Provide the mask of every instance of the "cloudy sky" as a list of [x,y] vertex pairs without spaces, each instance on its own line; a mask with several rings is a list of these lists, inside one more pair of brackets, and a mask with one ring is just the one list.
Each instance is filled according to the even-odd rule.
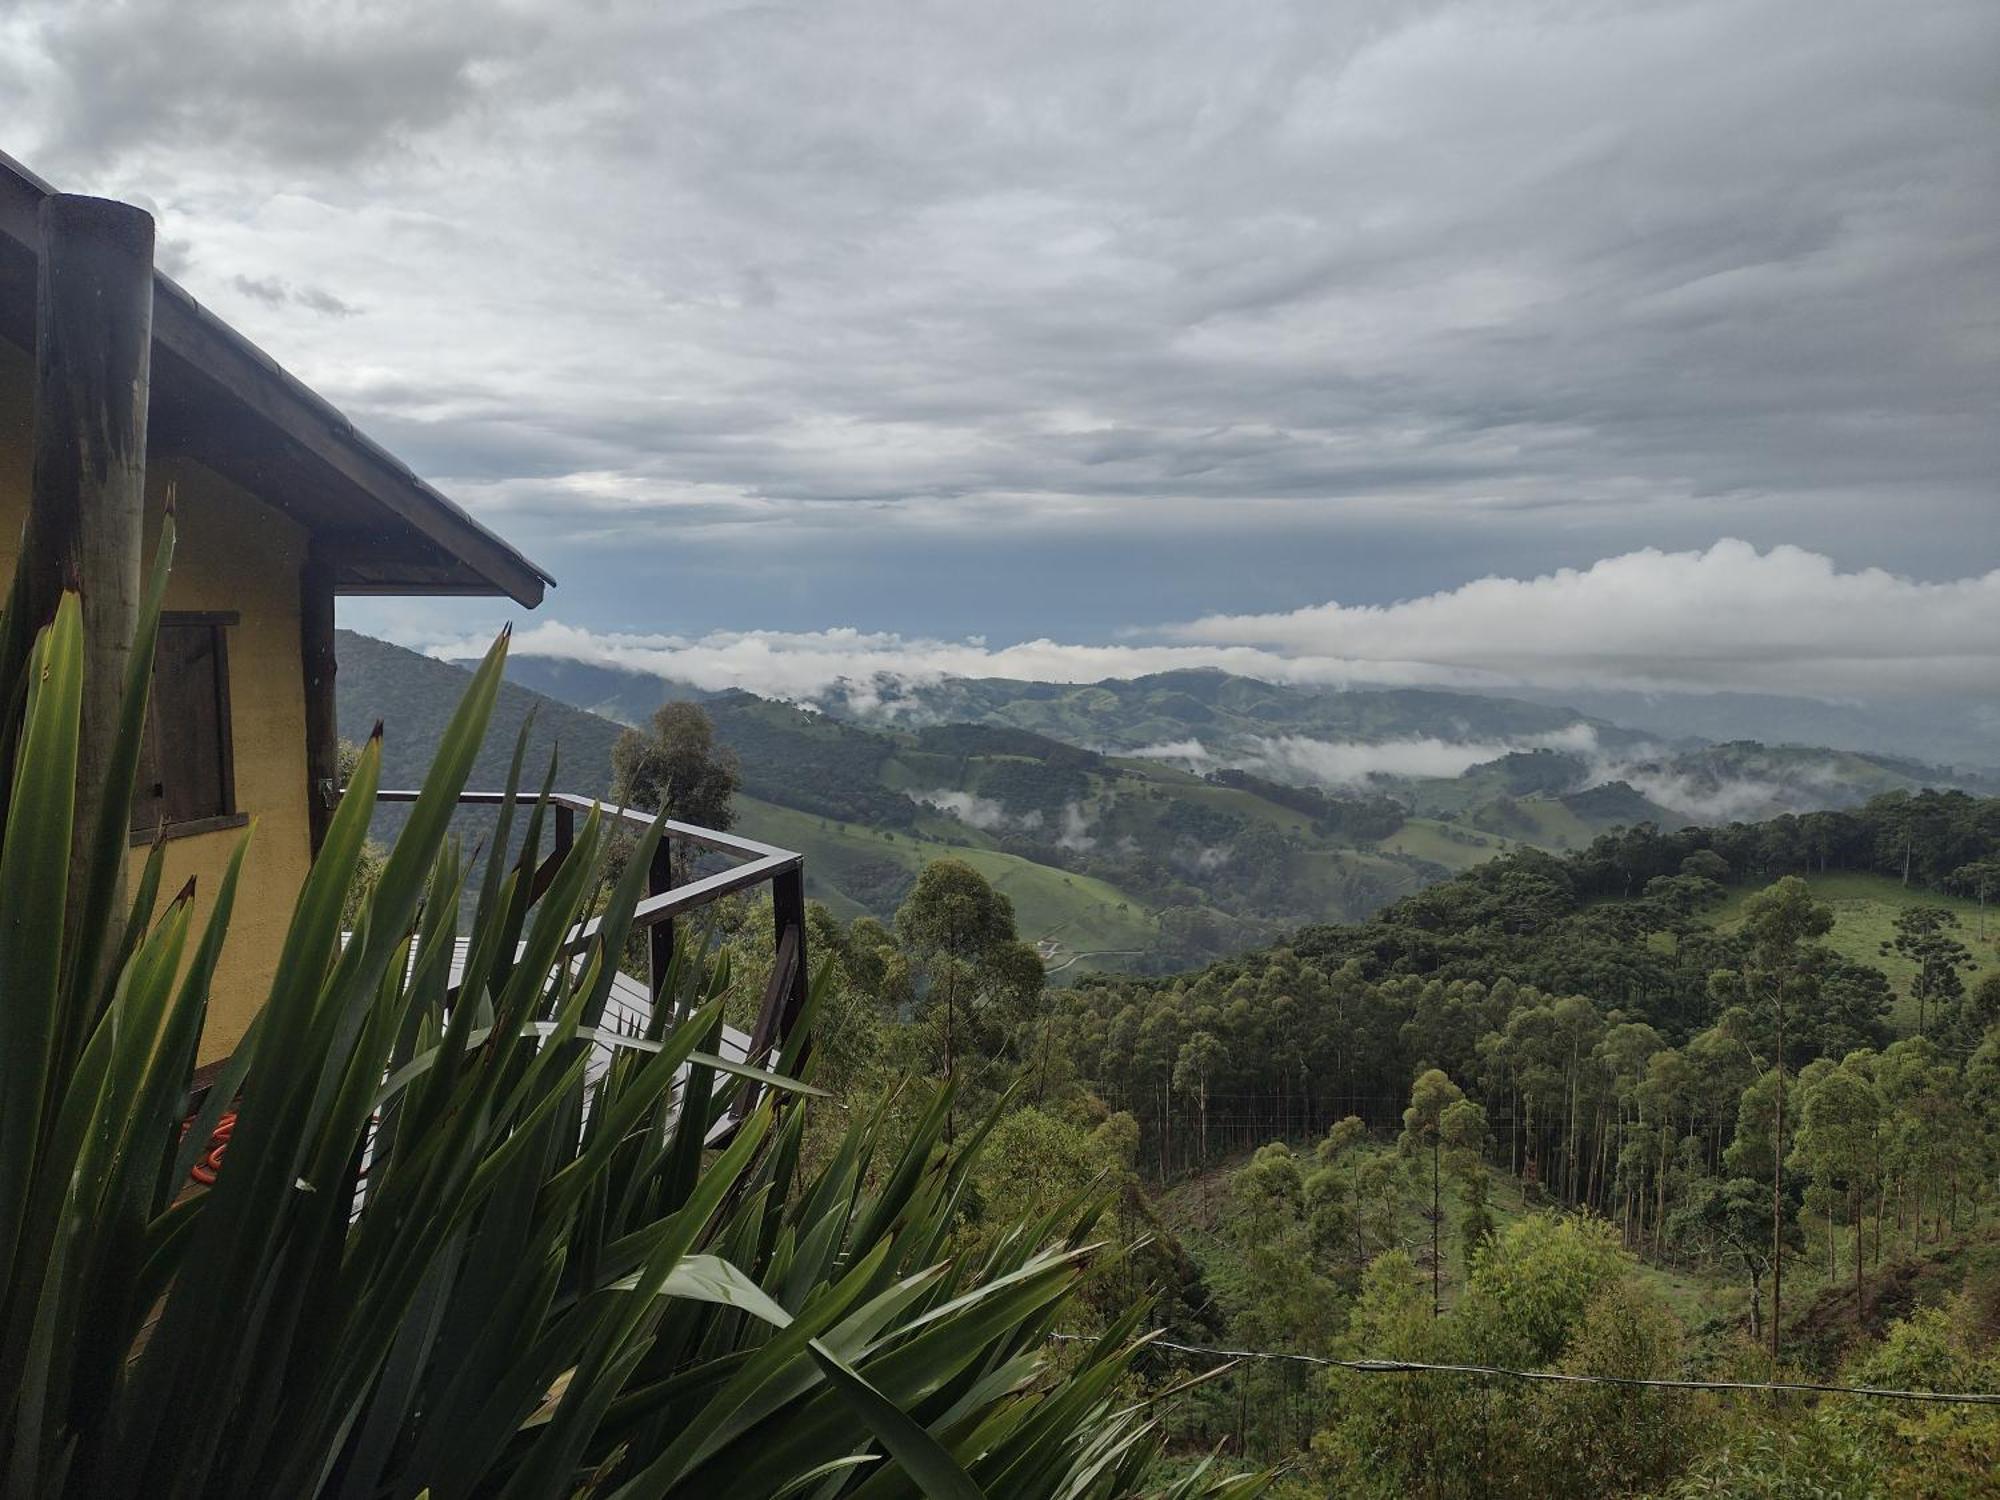
[[[10,2],[0,5],[0,146],[60,184],[154,207],[172,274],[558,577],[536,638],[548,647],[777,688],[888,666],[1081,677],[1200,660],[1301,679],[1722,687],[1868,697],[2000,690],[2000,7],[1991,0],[1479,0],[1221,5],[1205,0],[580,3]],[[346,622],[419,643],[478,633],[505,616],[489,603],[356,604]]]

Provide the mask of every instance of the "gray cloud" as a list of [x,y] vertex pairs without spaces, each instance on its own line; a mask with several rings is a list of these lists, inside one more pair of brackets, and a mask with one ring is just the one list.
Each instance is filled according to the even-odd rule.
[[[1505,690],[1520,687],[1693,691],[1716,689],[1838,698],[1991,697],[2000,691],[2000,570],[1931,584],[1875,569],[1842,571],[1826,556],[1787,546],[1764,551],[1727,539],[1696,553],[1643,550],[1529,578],[1484,577],[1426,596],[1379,606],[1330,603],[1278,614],[1210,616],[1156,629],[1154,639],[1107,646],[1042,638],[998,646],[977,638],[954,641],[857,630],[712,632],[698,637],[606,635],[548,618],[515,634],[516,651],[622,666],[713,690],[742,686],[770,696],[811,700],[840,683],[933,683],[947,677],[998,677],[1081,683],[1190,667],[1215,667],[1272,681],[1334,685],[1379,683]],[[1272,742],[1266,749],[1276,765],[1287,756],[1334,779],[1344,745]],[[1166,758],[1199,758],[1204,748],[1194,743],[1156,748]],[[440,650],[450,658],[474,654],[476,642],[457,639]],[[1469,765],[1509,747],[1475,747]]]
[[231,286],[245,296],[274,308],[290,304],[324,316],[351,317],[360,309],[319,287],[296,288],[276,277],[254,277],[240,274],[231,278]]
[[30,4],[20,25],[35,42],[48,71],[42,98],[48,149],[65,160],[99,161],[166,151],[235,151],[287,169],[341,169],[462,116],[499,77],[480,66],[527,42],[538,25],[509,8],[475,17],[475,7],[406,5],[395,0],[365,0],[337,7],[244,0],[207,0],[196,6],[169,0],[111,0],[101,5]]
[[[892,534],[940,558],[976,559],[992,533],[1199,539],[1262,530],[1279,552],[1337,522],[1463,537],[1447,587],[1480,573],[1484,530],[1498,523],[1592,555],[1734,535],[1950,578],[2000,540],[1991,487],[2000,455],[1991,409],[2000,357],[2000,154],[1993,151],[2000,11],[1985,0],[1893,7],[1866,0],[1527,0],[1220,7],[1189,0],[923,8],[876,0],[817,5],[439,5],[131,4],[28,6],[0,24],[1,79],[25,98],[18,150],[78,187],[150,194],[184,251],[185,280],[451,491],[508,529],[566,537],[586,574],[592,549],[723,547],[758,532],[806,566],[834,538]],[[1064,606],[1029,574],[994,583],[992,629],[1024,636]],[[638,590],[564,607],[577,624],[658,628]],[[1160,604],[1154,618],[1201,613],[1192,599]]]

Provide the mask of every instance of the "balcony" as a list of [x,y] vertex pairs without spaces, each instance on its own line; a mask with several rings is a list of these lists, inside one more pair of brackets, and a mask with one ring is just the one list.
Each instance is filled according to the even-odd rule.
[[[760,1067],[796,1022],[807,996],[807,973],[803,855],[733,834],[671,820],[665,823],[633,921],[633,932],[645,934],[646,975],[643,981],[621,972],[615,977],[604,1026],[637,1035],[671,999],[665,992],[678,921],[727,896],[769,883],[772,903],[772,969],[749,1034],[726,1026],[720,1056]],[[522,867],[532,866],[530,901],[540,899],[574,845],[578,819],[594,811],[638,835],[652,826],[653,814],[574,794],[557,792],[549,797],[548,850],[521,850],[517,857]],[[675,868],[690,869],[694,850],[737,863],[675,883]],[[597,933],[599,921],[595,917],[574,927],[565,942],[565,952],[579,953]],[[460,806],[496,808],[508,800],[508,793],[468,791],[458,797]],[[413,804],[420,794],[414,790],[379,790],[377,804]],[[730,1116],[740,1120],[754,1100],[755,1083],[746,1084]],[[452,965],[451,981],[455,986],[464,961],[463,939]],[[516,804],[534,804],[539,794],[522,790],[512,797]],[[607,1053],[591,1069],[600,1073]]]

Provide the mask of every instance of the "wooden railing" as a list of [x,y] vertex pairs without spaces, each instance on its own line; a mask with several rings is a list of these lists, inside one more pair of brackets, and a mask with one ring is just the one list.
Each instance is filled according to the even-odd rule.
[[[761,1066],[794,1026],[805,1002],[808,984],[803,855],[733,834],[668,819],[652,860],[644,894],[634,911],[633,928],[647,934],[649,998],[656,1010],[673,999],[664,993],[674,946],[677,919],[732,893],[769,882],[773,909],[773,966],[750,1037],[746,1059]],[[550,796],[553,848],[533,869],[530,898],[539,899],[574,845],[578,817],[596,809],[602,817],[641,833],[652,825],[653,814],[576,794],[556,793]],[[676,853],[691,847],[743,860],[730,868],[675,884]],[[594,917],[574,927],[564,945],[569,952],[582,948],[596,935],[601,920]],[[508,799],[505,792],[465,792],[457,799],[461,805],[498,807]],[[420,796],[415,790],[379,790],[377,802],[412,803]],[[524,791],[513,794],[516,804],[533,804],[539,794]],[[736,1104],[739,1114],[751,1102],[748,1088]],[[524,860],[537,858],[538,851],[524,851]]]

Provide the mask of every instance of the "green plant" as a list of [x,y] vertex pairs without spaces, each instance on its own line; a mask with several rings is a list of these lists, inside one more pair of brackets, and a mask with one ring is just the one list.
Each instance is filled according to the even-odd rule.
[[[0,869],[0,1496],[405,1496],[1126,1495],[1142,1488],[1158,1442],[1146,1410],[1120,1398],[1137,1315],[1059,1365],[1047,1339],[1084,1271],[1099,1204],[1085,1200],[999,1237],[975,1263],[950,1256],[982,1129],[951,1150],[939,1143],[950,1097],[940,1089],[905,1143],[889,1151],[879,1115],[854,1123],[824,1168],[797,1182],[809,1082],[800,1063],[814,1002],[768,1071],[716,1056],[728,970],[682,950],[668,979],[688,1019],[633,1039],[597,1029],[660,825],[643,837],[580,950],[570,936],[599,884],[607,832],[594,814],[539,900],[526,865],[507,861],[512,805],[476,872],[447,833],[503,677],[504,634],[477,670],[407,823],[342,941],[380,767],[380,739],[365,746],[298,903],[271,995],[196,1118],[183,1127],[190,1074],[242,851],[197,934],[185,890],[156,913],[162,863],[156,850],[123,913],[112,910],[155,629],[173,540],[170,521],[141,620],[82,922],[66,946],[63,909],[78,749],[82,627],[74,594],[41,633],[4,742],[17,746]],[[238,1118],[214,1187],[190,1191],[187,1172],[225,1106]],[[475,886],[461,982],[447,984],[466,886]],[[1202,1471],[1170,1488],[1187,1495],[1254,1489]],[[593,1046],[616,1050],[600,1080],[585,1080]],[[537,847],[545,805],[526,811],[526,847]]]

